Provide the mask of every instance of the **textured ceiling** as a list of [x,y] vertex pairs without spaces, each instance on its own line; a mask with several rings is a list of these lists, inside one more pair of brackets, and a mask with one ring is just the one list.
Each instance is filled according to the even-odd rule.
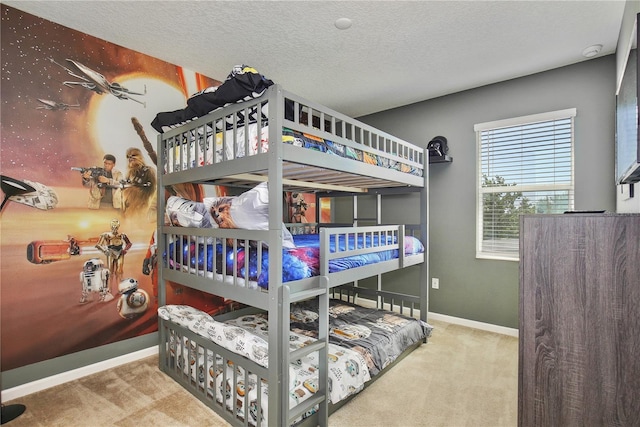
[[[358,116],[584,61],[582,50],[591,45],[600,44],[604,47],[597,57],[614,53],[620,29],[625,1],[275,1],[3,1],[4,4],[223,81],[234,64],[248,64],[292,92],[351,116]],[[354,24],[348,30],[338,30],[333,22],[340,17],[350,18]]]

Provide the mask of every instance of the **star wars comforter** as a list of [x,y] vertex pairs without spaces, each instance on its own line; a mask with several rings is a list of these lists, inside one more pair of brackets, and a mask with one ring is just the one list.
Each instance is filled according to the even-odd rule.
[[[248,392],[250,423],[255,424],[257,416],[256,406],[260,392],[264,419],[268,419],[268,385],[252,374],[247,375],[242,367],[235,367],[233,361],[223,361],[221,357],[209,350],[195,345],[186,338],[181,339],[172,331],[169,341],[170,351],[180,369],[207,390],[208,396],[215,396],[220,404],[224,395],[227,409],[232,410],[232,398],[236,400],[238,416],[242,418],[244,414],[243,401],[244,397]],[[264,367],[268,367],[268,346],[267,342],[268,324],[266,315],[243,315],[224,323],[216,321],[207,314],[192,307],[180,305],[168,305],[158,308],[159,317],[184,327],[235,353],[245,357]],[[330,401],[335,403],[361,390],[370,377],[364,357],[356,351],[329,344],[328,388]],[[298,360],[292,361],[289,370],[289,404],[291,408],[313,396],[318,388],[318,372],[319,366],[318,353],[314,352]],[[312,337],[292,331],[289,340],[290,348],[294,350],[316,341]],[[206,372],[201,368],[205,366],[210,367]],[[259,380],[262,386],[257,387]]]
[[[423,321],[385,310],[372,309],[337,300],[330,300],[328,366],[328,392],[331,403],[335,403],[361,390],[366,382],[395,360],[407,348],[431,335],[432,327]],[[214,353],[199,346],[197,350],[185,337],[182,343],[173,334],[170,338],[170,350],[179,367],[205,387],[210,395],[214,395],[212,389],[215,383],[219,403],[225,395],[227,408],[231,410],[234,398],[239,406],[236,410],[241,418],[244,413],[242,405],[245,394],[249,392],[251,422],[255,423],[257,394],[260,389],[264,418],[267,418],[268,384],[257,387],[258,378],[254,375],[246,375],[242,368],[235,368],[232,361],[225,362],[220,358],[214,359]],[[242,314],[223,323],[215,320],[205,313],[189,306],[169,305],[158,308],[158,316],[188,329],[235,353],[245,357],[268,368],[268,317],[266,313]],[[289,402],[291,408],[309,398],[317,391],[319,360],[316,352],[292,362],[289,371]],[[318,302],[307,301],[292,305],[291,316],[290,349],[294,350],[316,341],[318,327]],[[209,366],[208,372],[196,371],[196,367]],[[194,360],[197,353],[198,363]],[[193,359],[185,363],[189,357]]]
[[[244,247],[239,248],[234,252],[233,248],[220,243],[214,244],[196,243],[185,238],[182,242],[169,243],[169,264],[172,269],[186,269],[210,277],[216,274],[218,280],[232,280],[234,273],[243,280],[243,284],[251,288],[258,287],[268,289],[268,248]],[[296,247],[283,249],[282,255],[283,273],[283,282],[298,280],[319,275],[319,260],[320,240],[318,234],[293,235],[293,240]],[[329,260],[329,272],[332,273],[398,258],[400,251],[394,249]],[[375,247],[382,242],[389,244],[395,243],[395,236],[382,236],[358,233],[349,235],[340,235],[338,242],[330,239],[330,251],[335,252],[337,246],[340,251],[356,249]],[[408,235],[403,238],[405,255],[424,253],[424,247],[418,239]],[[248,270],[245,261],[248,256]],[[249,284],[245,284],[248,278]]]
[[[268,151],[269,143],[268,137],[269,127],[267,122],[263,121],[259,129],[256,122],[225,131],[218,129],[215,132],[209,128],[186,133],[180,143],[174,145],[168,150],[165,171],[171,173],[244,157],[248,154],[250,156]],[[287,128],[282,129],[282,142],[291,145],[357,161],[422,177],[422,170],[403,162],[319,137]]]
[[[329,310],[329,342],[343,348],[348,348],[361,354],[366,361],[370,373],[373,377],[394,361],[407,348],[430,335],[432,327],[423,321],[402,315],[394,312],[364,307],[340,300],[331,299]],[[291,311],[291,327],[292,331],[315,338],[318,330],[318,300],[308,300],[293,305]]]

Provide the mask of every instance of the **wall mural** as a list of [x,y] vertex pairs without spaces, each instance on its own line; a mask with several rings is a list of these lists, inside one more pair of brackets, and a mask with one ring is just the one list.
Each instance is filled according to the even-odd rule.
[[[8,370],[75,352],[157,331],[157,288],[152,279],[153,234],[156,227],[156,131],[149,125],[157,113],[182,108],[188,95],[219,82],[170,64],[2,5],[1,49],[2,57],[0,172],[2,176],[2,205],[0,209],[0,251],[2,370]],[[183,303],[185,299],[197,300],[204,310],[221,306],[220,300],[175,287],[168,295],[168,303]],[[191,190],[193,199],[204,197],[201,188]]]

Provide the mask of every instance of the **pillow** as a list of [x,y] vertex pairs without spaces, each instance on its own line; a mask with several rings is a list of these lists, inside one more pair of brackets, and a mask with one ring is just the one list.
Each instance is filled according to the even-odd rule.
[[207,208],[204,203],[194,201],[175,196],[170,196],[167,201],[166,206],[166,212],[169,218],[171,224],[185,227],[210,228],[216,226]]
[[163,319],[177,324],[197,333],[210,322],[213,321],[212,317],[206,313],[193,307],[184,305],[166,305],[158,308],[158,316]]
[[[210,214],[215,223],[226,223],[225,228],[235,228],[255,230],[267,230],[269,227],[269,203],[268,184],[264,181],[253,188],[238,196],[232,197],[220,197],[206,198],[202,201],[210,213],[213,207],[214,211],[218,211],[217,207],[223,204],[227,205],[221,215],[217,216],[215,212]],[[293,237],[283,224],[282,226],[283,234],[283,247],[291,249],[296,247],[293,241]]]

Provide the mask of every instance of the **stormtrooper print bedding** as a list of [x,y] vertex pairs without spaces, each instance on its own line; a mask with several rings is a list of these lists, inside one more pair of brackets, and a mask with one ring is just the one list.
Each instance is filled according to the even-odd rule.
[[[361,390],[366,382],[395,360],[405,349],[431,335],[432,327],[423,321],[393,312],[363,307],[343,301],[330,300],[328,364],[328,394],[331,402],[336,403]],[[171,334],[169,343],[171,355],[175,358],[180,369],[200,383],[210,396],[216,395],[219,403],[225,395],[227,409],[231,410],[234,398],[236,403],[237,415],[242,417],[244,413],[242,406],[245,394],[249,394],[251,422],[255,423],[257,401],[262,402],[263,418],[267,418],[268,384],[261,382],[259,388],[257,375],[247,374],[231,361],[224,361],[219,357],[214,358],[214,352],[201,346],[195,346],[185,338],[181,339]],[[268,367],[268,318],[266,313],[244,314],[224,322],[218,322],[206,313],[188,306],[168,305],[158,308],[159,317],[186,328],[224,348],[249,359],[264,367]],[[292,362],[289,371],[289,404],[291,408],[311,397],[317,391],[319,366],[318,353],[314,353]],[[291,316],[290,349],[294,350],[316,341],[319,316],[317,302],[311,300],[292,305]],[[196,367],[209,366],[206,373]],[[213,387],[220,392],[214,394]]]
[[[227,409],[232,410],[233,399],[236,400],[237,415],[242,417],[244,413],[243,402],[244,397],[248,392],[250,423],[255,423],[257,414],[256,407],[259,393],[264,420],[268,418],[268,384],[261,382],[260,388],[257,385],[259,380],[256,375],[246,374],[243,368],[234,366],[232,361],[224,361],[217,354],[214,361],[214,352],[192,343],[186,338],[180,339],[174,330],[169,339],[170,352],[180,369],[207,390],[209,396],[215,396],[220,404],[224,395]],[[244,315],[223,323],[215,320],[205,313],[192,307],[180,305],[168,305],[158,308],[159,317],[186,328],[224,348],[249,359],[266,368],[268,367],[267,329],[268,325],[267,318],[263,315]],[[329,377],[328,388],[330,401],[335,403],[361,390],[370,377],[364,357],[356,351],[330,344],[328,349],[329,359],[328,373]],[[319,362],[318,353],[314,352],[298,360],[292,361],[289,371],[289,406],[293,407],[309,398],[317,391]],[[292,331],[289,343],[292,350],[302,347],[317,340],[304,334],[300,334]],[[201,368],[205,366],[209,367],[206,373]],[[213,386],[220,392],[214,394]]]

